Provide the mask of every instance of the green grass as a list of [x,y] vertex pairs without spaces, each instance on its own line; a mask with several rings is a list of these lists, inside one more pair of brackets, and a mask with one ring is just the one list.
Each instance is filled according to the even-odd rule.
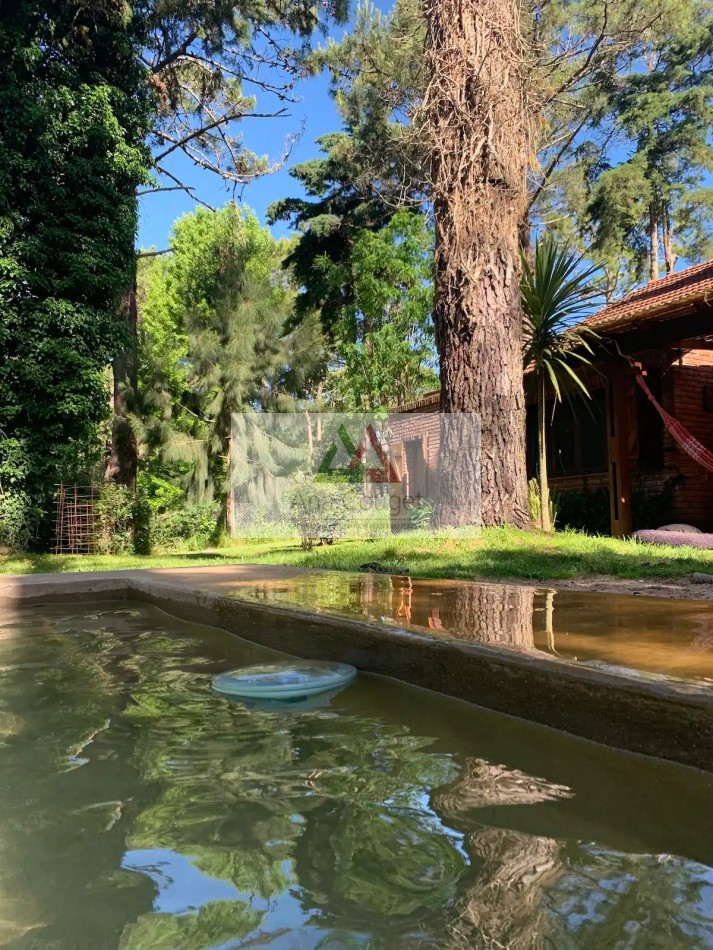
[[593,575],[638,579],[675,578],[697,571],[713,574],[713,553],[694,549],[657,546],[603,537],[592,537],[573,532],[560,532],[550,535],[503,528],[485,529],[479,538],[425,540],[406,536],[376,541],[343,541],[306,552],[294,543],[285,541],[244,542],[206,551],[145,556],[123,555],[110,556],[12,555],[0,559],[0,574],[14,574],[215,565],[246,562],[289,565],[338,570],[357,570],[364,561],[378,561],[390,565],[401,563],[409,567],[412,576],[430,578],[468,578],[477,577],[543,580],[569,579]]

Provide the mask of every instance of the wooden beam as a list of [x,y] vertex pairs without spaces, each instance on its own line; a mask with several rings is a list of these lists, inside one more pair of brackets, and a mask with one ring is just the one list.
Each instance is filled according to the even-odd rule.
[[693,311],[679,317],[663,320],[639,320],[631,329],[602,335],[602,340],[606,344],[607,339],[615,340],[623,352],[628,354],[641,350],[682,343],[697,337],[713,336],[713,307],[706,305],[699,305]]
[[606,418],[609,471],[611,532],[614,537],[628,536],[632,530],[631,491],[631,457],[633,441],[636,437],[636,420],[632,416],[632,406],[635,407],[635,384],[631,370],[620,361],[610,361],[606,370],[608,381],[606,393]]

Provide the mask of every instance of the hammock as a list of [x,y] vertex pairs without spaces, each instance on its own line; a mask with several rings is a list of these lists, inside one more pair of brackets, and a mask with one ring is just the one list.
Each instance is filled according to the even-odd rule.
[[708,471],[713,473],[713,452],[710,451],[700,442],[679,422],[666,411],[656,400],[646,383],[641,372],[636,372],[636,381],[647,397],[661,418],[666,429],[678,445],[692,458]]

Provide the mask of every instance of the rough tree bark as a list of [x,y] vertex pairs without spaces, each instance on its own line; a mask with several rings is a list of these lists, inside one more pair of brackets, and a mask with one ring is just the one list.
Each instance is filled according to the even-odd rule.
[[[430,79],[423,106],[424,129],[431,151],[431,178],[436,226],[434,322],[440,361],[442,403],[439,489],[434,511],[434,524],[460,526],[481,518],[483,525],[505,523],[523,526],[528,522],[526,476],[518,238],[526,207],[526,173],[528,158],[528,109],[524,91],[526,63],[516,0],[426,0],[427,37],[426,62]],[[473,460],[480,447],[467,437],[468,429],[448,416],[454,413],[477,413],[481,424],[480,506],[478,498],[478,479],[473,479]]]
[[130,422],[130,411],[137,388],[137,354],[138,320],[136,275],[123,296],[120,309],[122,317],[126,322],[127,339],[125,349],[116,354],[112,363],[113,383],[113,413],[111,445],[105,468],[105,479],[127,486],[132,492],[136,489],[138,458],[138,446],[136,437]]

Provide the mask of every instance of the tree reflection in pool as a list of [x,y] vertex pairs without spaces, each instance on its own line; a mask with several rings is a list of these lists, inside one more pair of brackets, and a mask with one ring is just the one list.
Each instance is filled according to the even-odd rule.
[[19,611],[0,625],[0,739],[2,746],[0,829],[0,946],[54,950],[202,950],[232,947],[326,948],[493,947],[713,947],[713,779],[699,772],[631,757],[401,685],[365,675],[324,708],[294,714],[250,709],[210,692],[211,675],[270,655],[213,629],[182,623],[149,607],[103,606]]

